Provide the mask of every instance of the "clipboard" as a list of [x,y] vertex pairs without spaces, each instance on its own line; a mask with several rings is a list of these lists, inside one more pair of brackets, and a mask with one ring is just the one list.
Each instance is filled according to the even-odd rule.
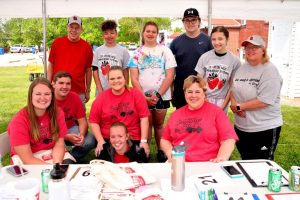
[[[268,172],[271,167],[273,167],[273,165],[268,161],[250,161],[246,162],[236,162],[237,165],[248,180],[253,187],[267,187],[268,183]],[[282,186],[287,186],[288,184],[288,179],[284,176],[282,176]]]

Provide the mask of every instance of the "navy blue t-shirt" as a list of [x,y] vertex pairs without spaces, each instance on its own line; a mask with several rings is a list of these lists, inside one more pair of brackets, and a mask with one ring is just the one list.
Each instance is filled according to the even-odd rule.
[[194,74],[196,74],[195,70],[194,70],[199,59],[201,55],[210,50],[214,48],[213,47],[210,40],[210,37],[203,33],[199,33],[201,34],[195,38],[191,38],[189,37],[185,34],[183,34],[173,40],[170,46],[170,48],[174,55],[177,63],[176,72],[176,78],[184,79],[188,76]]
[[184,79],[191,75],[195,75],[198,73],[194,70],[200,56],[213,48],[211,42],[210,37],[203,33],[200,33],[198,37],[192,38],[188,37],[186,34],[182,34],[171,42],[170,48],[174,55],[177,63],[175,80],[174,81],[174,91],[172,101],[173,104],[177,109],[185,105],[186,105],[183,89],[183,85]]

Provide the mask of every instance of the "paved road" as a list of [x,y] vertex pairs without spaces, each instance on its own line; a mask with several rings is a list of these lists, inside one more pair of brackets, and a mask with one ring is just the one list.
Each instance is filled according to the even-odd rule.
[[39,57],[42,56],[42,53],[34,54],[30,53],[26,53],[20,54],[22,53],[17,53],[13,54],[9,53],[8,54],[0,55],[0,67],[9,67],[22,66],[26,66],[31,63],[37,64],[39,65],[43,65],[42,59]]

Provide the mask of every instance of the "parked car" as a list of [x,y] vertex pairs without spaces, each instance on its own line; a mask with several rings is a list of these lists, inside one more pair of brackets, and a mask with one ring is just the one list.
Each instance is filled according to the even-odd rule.
[[30,46],[25,47],[24,51],[27,53],[32,53],[32,49],[34,48],[35,50],[35,46],[34,45],[30,45]]
[[25,47],[21,44],[16,44],[10,47],[10,52],[13,53],[20,53],[25,51]]
[[137,45],[133,43],[130,43],[128,46],[128,50],[136,50],[137,49]]

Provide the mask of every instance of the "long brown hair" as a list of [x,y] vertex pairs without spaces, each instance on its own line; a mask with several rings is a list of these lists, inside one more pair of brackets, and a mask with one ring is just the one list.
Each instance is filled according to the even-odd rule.
[[28,113],[30,124],[31,130],[31,134],[32,138],[36,141],[40,139],[40,132],[38,128],[37,118],[32,101],[32,96],[33,90],[37,85],[41,84],[47,86],[51,91],[52,99],[51,97],[51,102],[49,106],[46,110],[50,117],[50,132],[52,136],[53,141],[56,141],[58,138],[58,132],[59,130],[57,118],[57,111],[54,93],[54,89],[52,87],[51,83],[45,78],[36,78],[31,84],[28,91],[27,105],[26,108]]
[[149,22],[146,22],[143,28],[142,33],[142,42],[141,40],[143,46],[145,42],[144,40],[143,33],[144,33],[147,26],[152,26],[156,27],[157,31],[157,34],[159,34],[159,30],[158,26],[155,22],[151,21],[147,21]]

